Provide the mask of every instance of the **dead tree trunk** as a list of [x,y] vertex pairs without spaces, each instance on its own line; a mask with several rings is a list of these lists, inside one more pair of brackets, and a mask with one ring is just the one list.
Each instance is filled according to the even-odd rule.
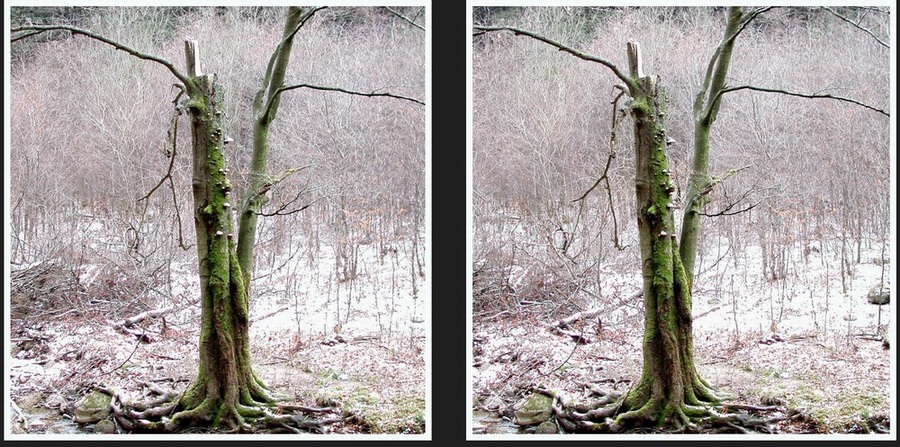
[[627,411],[616,418],[616,425],[632,419],[650,423],[665,423],[678,426],[691,422],[688,417],[706,414],[705,408],[693,413],[691,406],[714,401],[714,395],[706,382],[697,373],[694,362],[690,288],[679,253],[672,210],[675,187],[669,175],[665,118],[665,94],[656,76],[644,76],[641,71],[639,45],[630,41],[628,51],[631,75],[637,84],[630,107],[634,122],[636,173],[635,184],[645,303],[645,333],[643,341],[643,370],[641,378],[625,398],[622,407]]
[[189,97],[186,106],[192,123],[194,209],[201,288],[201,325],[199,373],[179,401],[177,410],[184,410],[171,419],[168,424],[210,423],[214,426],[240,427],[249,407],[272,402],[263,384],[253,373],[249,353],[249,328],[247,290],[237,258],[232,227],[231,186],[227,178],[227,166],[224,148],[223,103],[214,75],[200,74],[197,43],[188,41],[186,47],[188,72],[194,85],[187,90]]

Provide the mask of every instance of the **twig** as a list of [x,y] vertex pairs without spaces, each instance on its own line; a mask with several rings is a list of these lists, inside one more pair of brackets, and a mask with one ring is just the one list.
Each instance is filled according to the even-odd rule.
[[289,308],[290,307],[286,306],[281,308],[263,315],[255,319],[251,320],[251,323],[255,323],[273,316],[279,313],[289,309]]
[[856,28],[862,30],[874,39],[881,45],[887,48],[890,48],[890,45],[879,38],[873,32],[850,19],[845,16],[826,6],[820,7],[833,15],[846,22],[849,23]]
[[692,317],[692,320],[696,320],[723,307],[722,305],[719,305],[697,314]]
[[383,8],[391,13],[409,23],[419,29],[425,31],[426,29],[422,26],[416,23],[416,22],[395,10],[390,7],[384,6]]

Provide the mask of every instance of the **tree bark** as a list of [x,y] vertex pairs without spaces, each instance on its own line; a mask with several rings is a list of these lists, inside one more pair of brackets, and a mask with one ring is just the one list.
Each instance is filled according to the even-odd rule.
[[231,186],[228,180],[223,138],[223,99],[213,76],[199,73],[199,61],[193,59],[197,53],[196,43],[186,42],[188,67],[196,67],[197,76],[191,78],[187,91],[189,98],[186,104],[192,123],[194,212],[200,277],[201,305],[201,325],[199,367],[198,375],[178,401],[174,410],[180,411],[164,425],[170,430],[180,426],[207,423],[213,426],[243,427],[244,416],[259,415],[252,407],[272,401],[263,382],[253,374],[249,353],[249,325],[247,292],[245,279],[238,261],[232,230]]
[[[682,221],[680,256],[686,273],[688,289],[692,290],[701,214],[703,207],[708,200],[706,195],[711,187],[711,181],[708,171],[711,127],[716,118],[721,102],[719,92],[724,88],[736,36],[739,31],[743,15],[743,7],[730,7],[723,40],[710,61],[703,88],[698,92],[694,108],[694,148],[691,175],[689,181]],[[707,98],[704,105],[703,98]]]
[[[268,140],[269,128],[276,115],[280,98],[278,89],[283,85],[292,47],[294,35],[303,22],[304,18],[301,7],[289,7],[281,42],[273,53],[268,64],[263,82],[255,97],[253,105],[253,149],[249,177],[249,184],[245,192],[239,220],[239,229],[237,249],[239,263],[244,273],[244,281],[249,293],[250,275],[253,270],[253,259],[258,221],[258,214],[265,203],[266,193],[271,184],[267,174]],[[309,14],[316,12],[312,10]]]
[[[641,253],[645,309],[645,330],[643,342],[643,368],[641,378],[624,399],[622,407],[625,411],[617,417],[615,424],[620,425],[629,420],[679,426],[690,423],[690,417],[706,414],[706,410],[695,406],[716,400],[713,392],[697,372],[694,363],[690,287],[679,253],[672,210],[674,185],[669,175],[665,118],[665,96],[656,76],[635,77],[637,87],[631,91],[632,101],[630,107],[634,122],[636,172],[635,183],[639,237]],[[630,71],[633,76],[640,76],[640,59],[638,43],[629,42],[628,47]]]

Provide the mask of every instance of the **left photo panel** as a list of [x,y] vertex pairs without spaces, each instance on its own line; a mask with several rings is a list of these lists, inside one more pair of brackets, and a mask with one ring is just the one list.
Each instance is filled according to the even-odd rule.
[[134,439],[182,436],[192,439],[233,439],[264,433],[263,439],[430,439],[430,269],[428,187],[429,7],[408,2],[402,7],[285,7],[204,6],[166,7],[6,6],[5,261],[5,439]]

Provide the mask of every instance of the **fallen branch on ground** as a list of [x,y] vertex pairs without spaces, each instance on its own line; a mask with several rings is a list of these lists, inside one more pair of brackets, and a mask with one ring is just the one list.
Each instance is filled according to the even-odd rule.
[[116,326],[123,326],[129,328],[149,318],[157,318],[170,312],[174,309],[172,306],[163,308],[144,312],[133,317],[127,318],[121,323]]
[[291,307],[285,306],[281,308],[263,315],[252,320],[251,319],[251,323],[255,323],[262,320],[269,318],[277,314],[287,310]]

